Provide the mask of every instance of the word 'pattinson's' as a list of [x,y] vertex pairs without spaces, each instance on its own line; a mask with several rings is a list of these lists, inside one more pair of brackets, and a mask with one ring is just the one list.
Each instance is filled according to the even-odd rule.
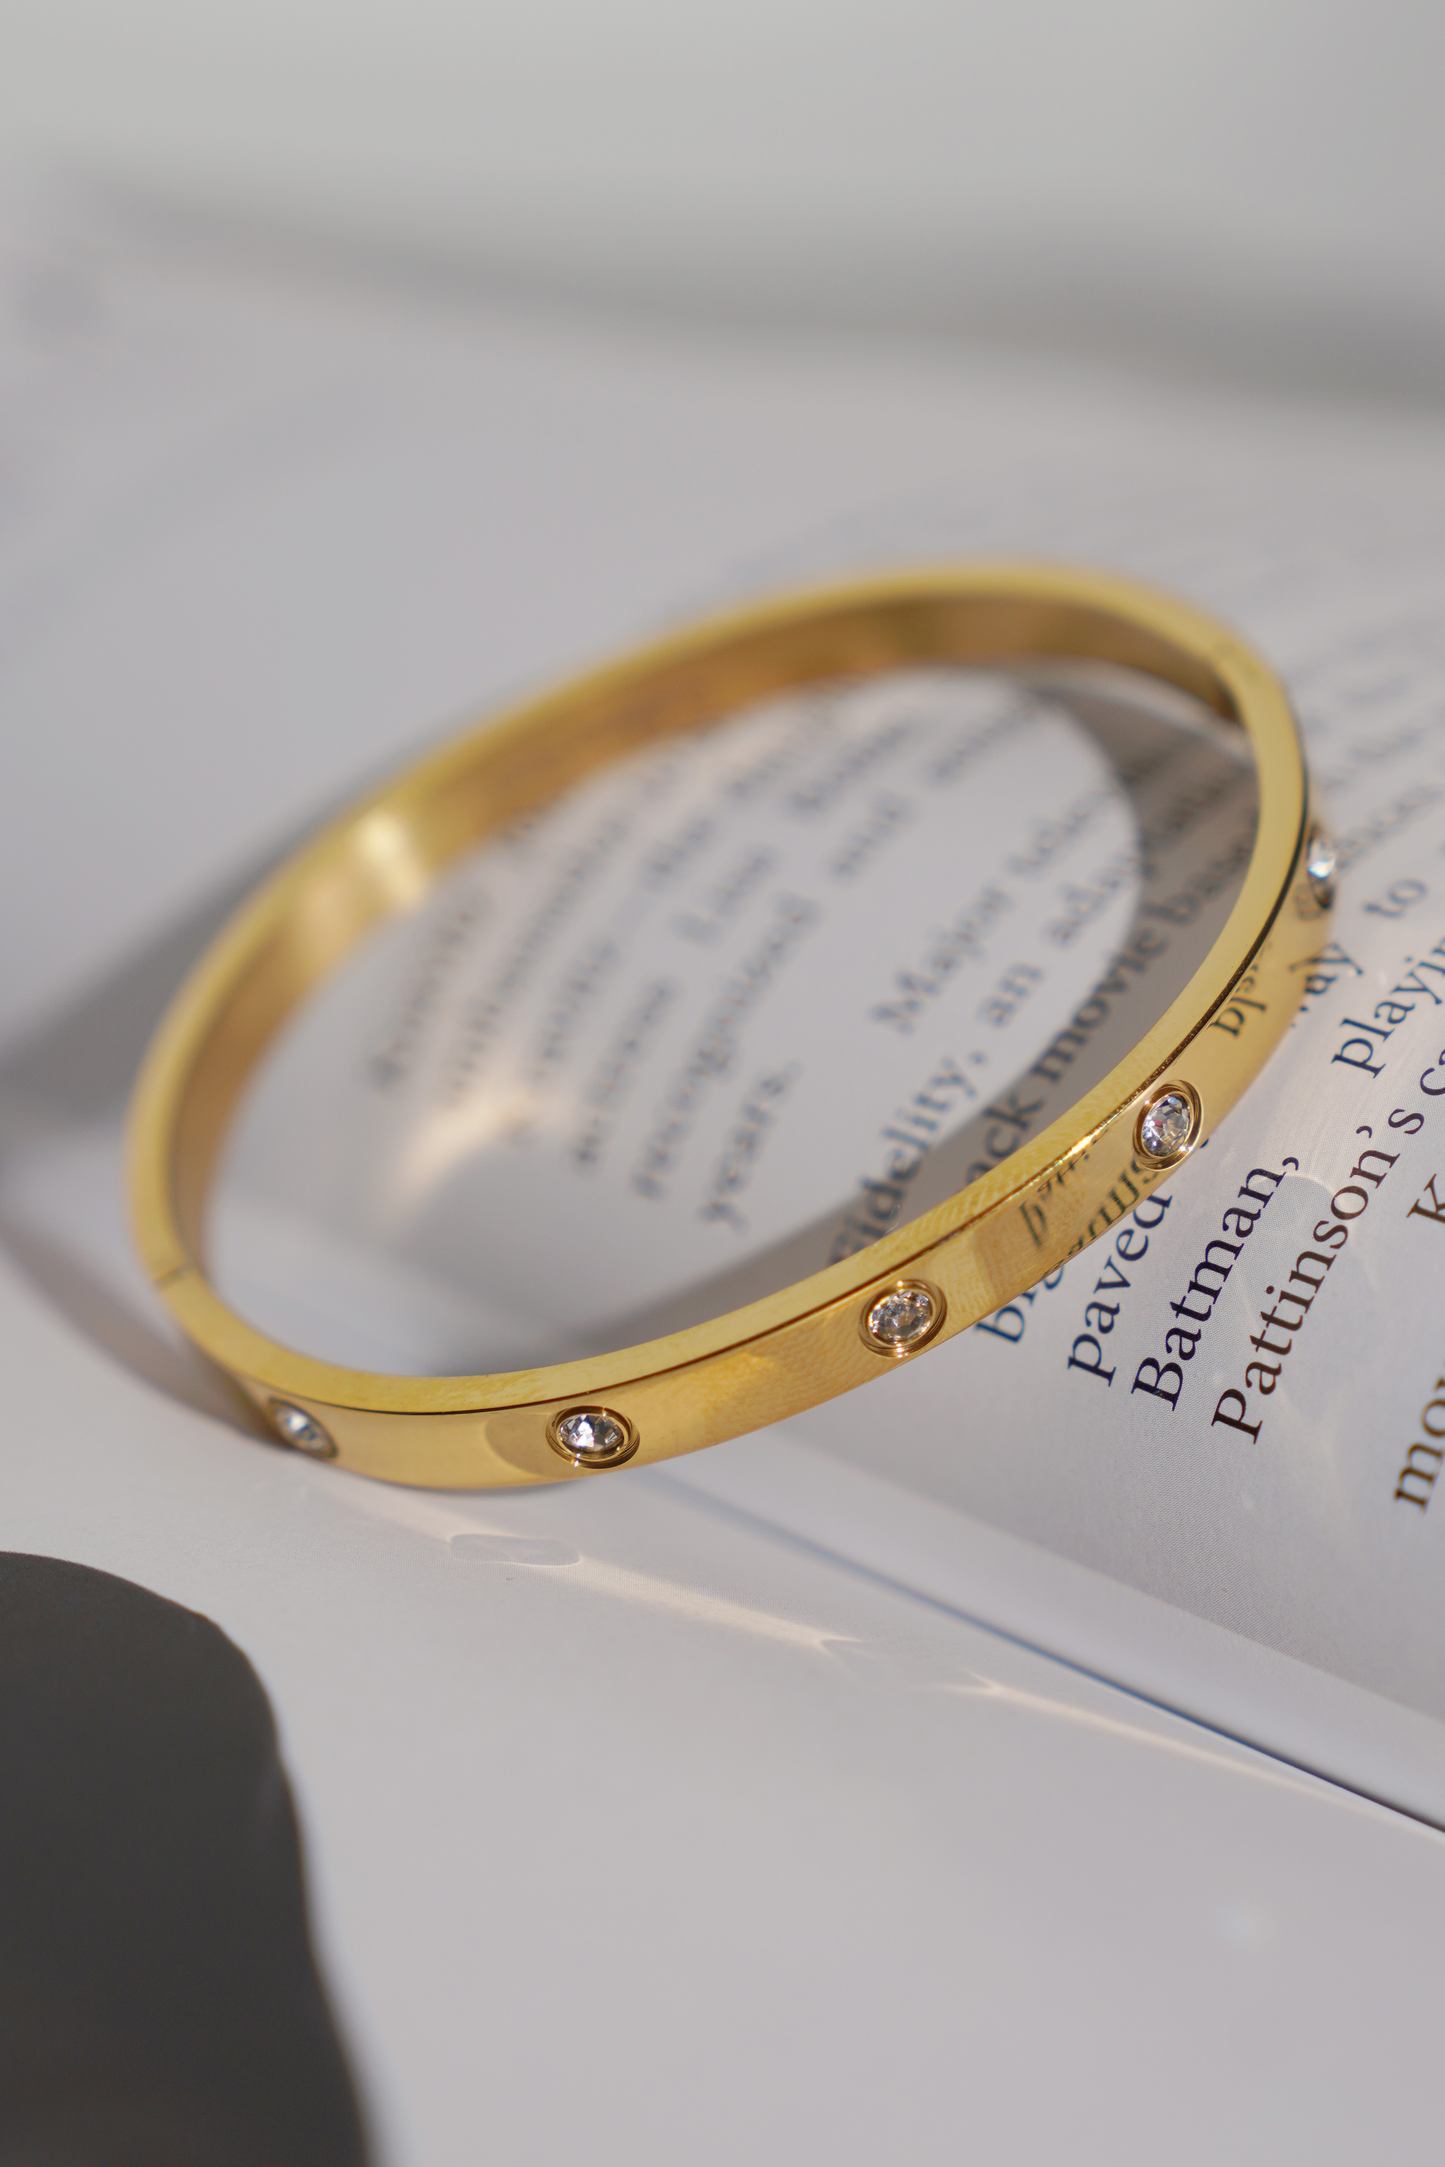
[[[1367,1211],[1373,1195],[1396,1165],[1400,1154],[1371,1145],[1362,1151],[1342,1186],[1330,1198],[1330,1215],[1315,1224],[1311,1237],[1315,1246],[1301,1250],[1287,1278],[1281,1273],[1279,1286],[1267,1285],[1265,1295],[1273,1298],[1273,1308],[1258,1313],[1263,1330],[1247,1341],[1255,1356],[1244,1364],[1242,1387],[1230,1386],[1220,1396],[1210,1424],[1227,1426],[1257,1443],[1264,1416],[1263,1409],[1251,1423],[1251,1391],[1266,1399],[1276,1391],[1284,1361],[1293,1351],[1299,1334],[1335,1260],[1350,1237],[1351,1224]],[[1425,1117],[1420,1112],[1397,1109],[1389,1116],[1389,1128],[1408,1136],[1418,1133]],[[1371,1138],[1372,1128],[1363,1125],[1356,1133]]]

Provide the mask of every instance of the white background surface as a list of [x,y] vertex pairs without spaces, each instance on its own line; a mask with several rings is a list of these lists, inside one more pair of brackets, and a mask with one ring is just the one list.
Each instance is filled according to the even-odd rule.
[[0,11],[0,156],[15,170],[99,176],[184,208],[200,204],[453,268],[708,307],[947,324],[1314,380],[1445,386],[1445,241],[1438,216],[1445,166],[1438,112],[1445,20],[1430,0],[786,0],[364,0],[131,0],[6,0]]
[[1445,1839],[1195,1729],[695,1501],[660,1474],[503,1500],[426,1500],[349,1481],[235,1435],[98,1354],[7,1268],[0,1290],[0,1350],[8,1380],[5,1542],[101,1565],[204,1609],[247,1648],[273,1697],[300,1800],[323,1948],[387,2160],[460,2167],[480,2159],[670,2162],[919,2161],[1260,2163],[1434,2156]]
[[[741,579],[802,524],[935,479],[943,441],[956,473],[978,473],[1008,414],[1102,446],[1148,428],[1139,399],[756,342],[633,339],[567,318],[367,316],[356,301],[227,287],[72,245],[37,257],[18,242],[26,293],[51,296],[10,356],[27,370],[24,525],[10,528],[2,898],[10,1049],[0,1353],[5,1375],[4,1542],[104,1566],[207,1611],[247,1649],[274,1699],[301,1806],[325,1957],[389,2162],[868,2160],[1343,2161],[1435,2151],[1445,1840],[773,1535],[656,1472],[509,1499],[424,1498],[349,1481],[244,1436],[214,1384],[165,1339],[127,1263],[114,1186],[116,1101],[134,1009],[157,988],[127,962],[320,802],[472,703]],[[1241,412],[1239,443],[1284,424]]]

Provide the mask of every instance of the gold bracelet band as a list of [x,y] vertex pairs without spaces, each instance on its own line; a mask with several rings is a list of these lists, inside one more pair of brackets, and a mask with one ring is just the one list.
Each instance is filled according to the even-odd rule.
[[[1118,1215],[1109,1199],[1127,1180],[1138,1195],[1179,1165],[1238,1098],[1286,1029],[1298,1003],[1298,963],[1318,947],[1331,869],[1312,833],[1302,749],[1285,693],[1270,669],[1227,629],[1179,602],[1111,576],[1032,565],[985,564],[916,571],[784,598],[702,625],[530,702],[431,755],[326,827],[241,907],[177,995],[146,1057],[131,1110],[130,1173],[135,1236],[150,1277],[187,1333],[241,1385],[285,1442],[374,1477],[443,1488],[539,1483],[687,1452],[789,1416],[865,1382],[999,1309],[1091,1241]],[[769,693],[911,666],[1008,666],[1042,659],[1122,664],[1183,691],[1246,732],[1258,775],[1258,816],[1252,858],[1222,933],[1180,994],[1124,1060],[1060,1119],[982,1178],[857,1254],[762,1300],[674,1334],[609,1354],[495,1376],[403,1377],[342,1368],[297,1353],[255,1330],[224,1304],[205,1276],[206,1203],[227,1129],[249,1075],[292,1011],[378,921],[415,902],[460,854],[592,772],[651,741],[691,730]],[[1248,1028],[1210,1028],[1239,993],[1248,992]]]

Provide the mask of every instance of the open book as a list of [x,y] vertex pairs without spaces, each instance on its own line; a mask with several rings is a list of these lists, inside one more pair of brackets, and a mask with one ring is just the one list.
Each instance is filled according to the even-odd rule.
[[[5,1230],[21,1258],[128,1318],[116,1341],[222,1420],[235,1411],[174,1349],[126,1251],[116,1203],[123,1093],[146,1027],[224,907],[303,824],[448,722],[699,607],[836,572],[985,552],[1093,561],[1166,585],[1239,625],[1290,684],[1341,859],[1340,895],[1285,1046],[1201,1155],[1062,1272],[898,1376],[667,1472],[954,1608],[1299,1764],[1445,1825],[1445,1458],[1445,442],[1427,424],[1134,385],[1002,358],[808,347],[380,294],[312,267],[219,263],[133,236],[14,233],[9,244],[9,448],[21,483],[2,565],[26,773],[6,798]],[[634,764],[460,871],[309,1008],[269,1065],[241,1126],[217,1220],[217,1272],[243,1308],[312,1351],[371,1367],[499,1368],[592,1328],[613,1344],[669,1327],[684,1302],[745,1300],[760,1257],[785,1281],[894,1225],[1054,1118],[1120,1034],[1138,1037],[1226,907],[1249,841],[1249,776],[1196,718],[1078,672],[1065,682],[914,677],[763,709],[683,755]],[[113,665],[137,627],[151,642],[112,700]],[[377,607],[361,622],[349,603],[365,555]]]

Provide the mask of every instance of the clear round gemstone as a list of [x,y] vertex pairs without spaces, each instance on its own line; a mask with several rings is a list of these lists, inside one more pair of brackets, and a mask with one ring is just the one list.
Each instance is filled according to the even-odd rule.
[[1332,841],[1321,831],[1317,831],[1309,845],[1305,866],[1307,878],[1317,901],[1324,905],[1332,899],[1334,881],[1338,864],[1338,853]]
[[936,1304],[933,1297],[923,1288],[894,1289],[881,1297],[869,1308],[866,1318],[867,1330],[874,1339],[893,1347],[904,1348],[915,1343],[927,1333],[935,1320]]
[[593,1461],[611,1460],[620,1454],[628,1443],[628,1433],[623,1424],[601,1409],[574,1410],[557,1421],[555,1434],[558,1442],[573,1458]]
[[289,1403],[272,1402],[271,1412],[276,1429],[283,1442],[294,1448],[320,1458],[335,1458],[337,1449],[334,1442],[324,1427],[303,1409]]
[[1194,1123],[1193,1107],[1182,1093],[1168,1092],[1146,1111],[1140,1123],[1140,1140],[1151,1158],[1168,1158],[1181,1150],[1190,1138]]

